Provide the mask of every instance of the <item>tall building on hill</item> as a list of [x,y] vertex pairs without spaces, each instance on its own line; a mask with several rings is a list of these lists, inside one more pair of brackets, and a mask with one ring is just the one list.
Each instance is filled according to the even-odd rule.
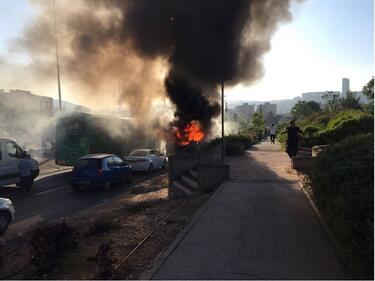
[[234,108],[234,112],[238,115],[239,118],[247,120],[251,118],[251,117],[254,112],[254,105],[249,105],[248,103],[244,103],[244,104],[237,106]]
[[348,78],[343,78],[342,81],[342,90],[341,94],[344,96],[348,95],[347,94],[350,90],[350,82]]
[[271,113],[275,116],[277,112],[277,108],[276,104],[272,104],[268,102],[267,102],[263,104],[259,104],[257,107],[257,112],[262,113],[263,117],[265,117]]

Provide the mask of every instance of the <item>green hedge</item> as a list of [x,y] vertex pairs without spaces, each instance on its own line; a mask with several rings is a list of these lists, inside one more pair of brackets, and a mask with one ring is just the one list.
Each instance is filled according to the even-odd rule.
[[[364,111],[358,110],[343,110],[345,111],[333,112],[324,112],[315,114],[303,120],[297,120],[297,124],[305,134],[302,136],[301,145],[311,147],[315,145],[332,144],[342,140],[349,136],[360,134],[374,133],[374,121],[373,116]],[[283,145],[286,139],[286,134],[282,135],[278,134],[277,140]],[[288,125],[284,124],[278,128],[283,129]]]
[[373,241],[374,181],[373,177],[374,165],[374,151],[373,134],[367,135],[359,135],[347,138],[341,142],[331,145],[320,153],[314,162],[308,177],[311,187],[314,200],[321,211],[340,247],[339,252],[340,257],[354,278],[360,278],[373,279]]
[[373,117],[368,115],[364,115],[359,117],[348,119],[350,118],[338,120],[332,120],[329,125],[329,128],[319,134],[320,139],[324,140],[328,143],[332,143],[337,142],[349,136],[354,135],[368,133],[373,133],[374,123]]
[[[225,151],[227,156],[240,155],[244,155],[245,151],[251,148],[251,146],[259,142],[259,141],[256,134],[254,133],[249,133],[245,134],[234,134],[225,136]],[[216,138],[207,144],[206,147],[210,148],[215,146],[219,143],[221,142],[221,138]]]

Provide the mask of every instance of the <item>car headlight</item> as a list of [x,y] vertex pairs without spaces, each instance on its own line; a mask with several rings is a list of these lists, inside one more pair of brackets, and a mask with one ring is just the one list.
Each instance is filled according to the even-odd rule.
[[12,201],[10,199],[4,198],[5,203],[8,205],[12,205]]

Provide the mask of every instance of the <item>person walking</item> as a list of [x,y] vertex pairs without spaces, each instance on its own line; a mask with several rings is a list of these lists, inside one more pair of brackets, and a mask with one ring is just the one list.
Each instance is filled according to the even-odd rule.
[[19,162],[18,167],[20,175],[20,179],[19,186],[24,189],[29,190],[33,184],[34,180],[32,173],[33,163],[32,163],[29,155],[24,152],[22,156],[22,158]]
[[285,131],[281,133],[287,133],[286,150],[288,154],[291,159],[298,154],[299,142],[300,137],[299,134],[303,134],[303,133],[298,126],[295,125],[295,121],[293,119],[290,123],[290,124],[285,130]]
[[273,143],[275,143],[276,133],[276,128],[275,124],[271,124],[270,129],[270,139],[271,143],[275,144]]

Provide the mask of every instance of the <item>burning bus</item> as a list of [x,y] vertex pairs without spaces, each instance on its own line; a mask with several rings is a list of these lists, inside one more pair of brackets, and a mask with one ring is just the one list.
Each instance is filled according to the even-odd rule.
[[96,114],[82,113],[73,113],[59,118],[56,125],[56,135],[55,164],[65,166],[73,166],[80,157],[90,154],[97,153],[111,153],[119,155],[126,155],[131,151],[141,145],[148,146],[155,146],[156,141],[151,137],[142,135],[144,134],[138,131],[132,123],[132,118],[123,118]]

